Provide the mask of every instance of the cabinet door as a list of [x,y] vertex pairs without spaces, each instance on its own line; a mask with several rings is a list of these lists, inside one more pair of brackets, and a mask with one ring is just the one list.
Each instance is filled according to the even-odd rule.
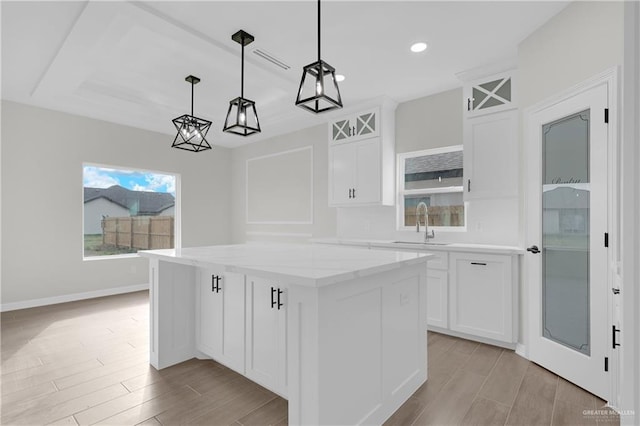
[[220,347],[218,351],[219,355],[219,361],[229,367],[244,375],[245,369],[245,278],[244,274],[230,273],[225,273],[219,287],[222,289],[216,294],[217,298],[221,300],[222,314],[221,315],[222,323],[220,327]]
[[[285,289],[279,287],[272,281],[257,277],[247,276],[247,329],[246,342],[247,354],[246,377],[281,395],[286,397],[286,307],[284,303]],[[277,299],[277,289],[282,291],[279,298],[283,304],[278,310]]]
[[427,325],[444,328],[448,328],[448,273],[444,270],[436,270],[427,268]]
[[221,271],[202,268],[201,273],[199,295],[198,320],[198,347],[200,351],[232,369],[244,374],[245,348],[245,313],[244,309],[245,297],[245,290],[244,275],[232,273],[221,274]]
[[467,200],[518,196],[518,144],[517,111],[513,110],[465,120],[464,152],[465,196]]
[[329,173],[330,182],[329,205],[336,205],[349,203],[352,199],[352,191],[354,187],[355,159],[355,148],[353,144],[342,144],[331,146],[329,150]]
[[329,140],[331,142],[338,142],[336,143],[347,141],[351,136],[353,127],[352,124],[352,117],[347,117],[331,122],[329,128],[330,129]]
[[353,120],[353,129],[354,136],[353,140],[360,139],[364,139],[379,136],[379,126],[380,128],[378,109],[371,110],[356,114]]
[[380,201],[381,179],[380,144],[379,138],[373,138],[355,143],[355,182],[353,186],[355,192],[352,201],[355,203],[375,203]]
[[510,256],[461,253],[450,253],[450,329],[457,331],[506,342],[513,342],[513,326],[514,320],[512,312],[513,301],[512,267]]
[[476,80],[465,84],[464,89],[465,105],[466,117],[472,117],[506,110],[516,108],[516,103],[515,76],[513,70],[511,71]]
[[205,354],[215,359],[219,358],[221,345],[222,307],[222,298],[217,295],[215,288],[215,280],[216,272],[208,269],[200,269],[199,300],[197,326],[198,333],[197,344],[199,350]]

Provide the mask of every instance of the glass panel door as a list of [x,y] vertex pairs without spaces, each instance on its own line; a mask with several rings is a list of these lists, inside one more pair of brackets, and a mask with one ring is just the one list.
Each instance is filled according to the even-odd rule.
[[590,331],[590,284],[589,263],[590,201],[589,138],[590,111],[586,110],[544,125],[542,131],[543,166],[542,187],[542,303],[543,336],[551,340],[589,356],[591,352]]

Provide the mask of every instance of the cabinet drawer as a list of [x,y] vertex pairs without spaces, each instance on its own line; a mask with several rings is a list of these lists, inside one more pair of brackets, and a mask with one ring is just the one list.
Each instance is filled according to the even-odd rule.
[[448,258],[449,258],[448,253],[449,252],[439,251],[428,252],[436,256],[428,260],[427,267],[428,269],[443,270],[447,270],[449,265]]

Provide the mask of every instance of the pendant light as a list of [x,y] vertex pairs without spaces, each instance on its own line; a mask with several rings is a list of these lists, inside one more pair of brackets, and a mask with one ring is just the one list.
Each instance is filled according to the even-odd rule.
[[296,105],[314,113],[319,113],[343,107],[340,93],[336,79],[335,70],[332,66],[321,60],[321,24],[320,26],[321,13],[320,0],[317,1],[318,42],[318,60],[304,67],[299,90],[296,101]]
[[241,45],[241,96],[232,100],[231,99],[223,130],[225,132],[234,133],[243,136],[247,136],[261,132],[260,126],[254,101],[244,98],[244,50],[245,46],[253,42],[255,38],[241,29],[232,35],[232,39]]
[[200,83],[200,78],[190,75],[184,79],[191,84],[191,115],[185,114],[172,120],[173,123],[178,132],[171,147],[196,152],[207,150],[212,148],[205,138],[213,122],[193,116],[194,92],[194,85]]

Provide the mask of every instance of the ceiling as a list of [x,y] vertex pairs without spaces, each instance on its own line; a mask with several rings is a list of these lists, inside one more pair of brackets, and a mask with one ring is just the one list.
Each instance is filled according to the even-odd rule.
[[[322,58],[347,78],[339,84],[346,110],[316,116],[293,105],[304,65],[316,61],[316,4],[314,0],[292,1],[236,1],[70,2],[2,2],[2,98],[14,101],[165,133],[169,142],[175,133],[171,119],[189,112],[191,91],[185,77],[192,74],[203,80],[195,88],[195,115],[214,122],[207,138],[212,145],[234,147],[320,123],[384,96],[400,102],[462,86],[457,74],[493,63],[515,63],[518,43],[567,5],[564,1],[437,2],[433,1],[326,1],[322,3]],[[230,100],[240,95],[240,47],[230,36],[241,28],[255,36],[255,42],[245,48],[245,97],[255,100],[263,132],[246,138],[221,132]],[[254,49],[265,51],[291,67],[287,71],[254,54]],[[426,41],[430,46],[424,53],[411,53],[409,48],[415,41]]]

